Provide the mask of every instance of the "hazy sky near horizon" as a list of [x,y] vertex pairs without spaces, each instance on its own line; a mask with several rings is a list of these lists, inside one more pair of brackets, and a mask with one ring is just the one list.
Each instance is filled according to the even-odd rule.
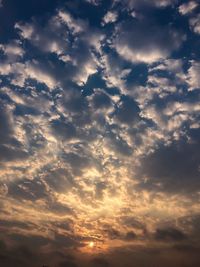
[[200,4],[198,0],[185,1],[175,0],[28,0],[0,0],[0,265],[4,267],[39,267],[45,264],[51,267],[196,267],[200,266],[200,64]]

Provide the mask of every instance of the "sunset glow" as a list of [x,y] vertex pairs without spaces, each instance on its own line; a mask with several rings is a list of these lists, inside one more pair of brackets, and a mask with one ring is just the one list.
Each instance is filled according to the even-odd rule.
[[0,0],[0,267],[139,267],[200,267],[200,65],[200,2],[195,0],[8,0]]

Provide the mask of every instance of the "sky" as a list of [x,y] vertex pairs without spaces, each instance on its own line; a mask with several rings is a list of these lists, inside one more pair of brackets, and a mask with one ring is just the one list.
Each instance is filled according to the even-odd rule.
[[200,2],[196,0],[56,0],[0,0],[0,265],[4,267],[41,267],[45,265],[51,267],[195,267],[200,266],[200,97]]

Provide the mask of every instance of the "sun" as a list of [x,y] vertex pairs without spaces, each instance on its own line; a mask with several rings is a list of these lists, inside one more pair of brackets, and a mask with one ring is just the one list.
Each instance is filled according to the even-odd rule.
[[93,248],[95,244],[94,243],[92,240],[91,242],[89,242],[88,246],[91,248]]

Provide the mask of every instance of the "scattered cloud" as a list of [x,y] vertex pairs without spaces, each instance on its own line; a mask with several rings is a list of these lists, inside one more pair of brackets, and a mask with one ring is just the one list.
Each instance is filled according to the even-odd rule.
[[116,37],[114,44],[117,52],[125,59],[133,63],[142,62],[149,64],[158,61],[167,57],[175,50],[178,49],[185,38],[185,36],[173,29],[167,26],[162,27],[154,24],[147,20],[145,21],[136,21],[133,25],[131,21],[126,23],[122,23],[117,30]]
[[114,23],[117,19],[118,16],[116,12],[108,11],[103,18],[102,25],[103,25],[110,23]]
[[58,267],[71,266],[83,267],[94,266],[132,266],[133,262],[139,266],[171,266],[182,267],[183,263],[189,267],[199,266],[199,202],[200,122],[199,108],[200,68],[198,46],[199,23],[198,5],[196,1],[184,2],[176,0],[149,1],[145,0],[105,1],[90,0],[62,3],[58,4],[53,10],[45,10],[50,4],[46,0],[38,6],[31,0],[31,10],[16,10],[3,2],[3,14],[11,14],[14,19],[7,24],[7,18],[3,15],[1,24],[7,29],[0,44],[0,210],[0,264],[6,267],[17,266],[17,267],[46,265]]
[[192,29],[196,34],[200,34],[200,14],[199,14],[196,16],[192,17],[189,21],[190,26]]
[[182,15],[186,15],[190,14],[193,10],[197,8],[198,6],[197,2],[193,1],[189,1],[191,2],[185,3],[179,6],[179,11]]

